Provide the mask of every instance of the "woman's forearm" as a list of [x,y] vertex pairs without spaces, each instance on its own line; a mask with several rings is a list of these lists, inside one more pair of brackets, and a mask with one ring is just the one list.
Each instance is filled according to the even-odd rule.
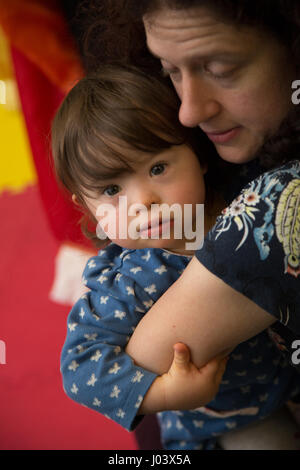
[[198,368],[220,353],[233,348],[242,342],[254,336],[275,322],[275,318],[259,307],[253,302],[233,289],[211,273],[194,257],[183,274],[153,306],[138,325],[127,346],[126,351],[138,365],[161,375],[169,369],[173,356],[173,343],[182,342],[189,346],[191,353],[192,360]]

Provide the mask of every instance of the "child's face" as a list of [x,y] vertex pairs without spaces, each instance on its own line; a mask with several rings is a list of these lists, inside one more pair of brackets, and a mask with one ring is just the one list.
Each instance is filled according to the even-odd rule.
[[[146,154],[141,156],[141,151],[130,151],[130,161],[135,161],[132,171],[124,173],[110,181],[105,181],[105,187],[101,182],[101,194],[93,198],[85,198],[86,204],[101,226],[108,238],[113,242],[125,248],[137,249],[142,248],[164,248],[175,252],[186,253],[187,232],[183,226],[188,222],[193,231],[200,221],[196,221],[196,204],[203,204],[205,197],[205,186],[203,176],[205,172],[191,148],[186,145],[172,146],[172,147],[156,155]],[[178,204],[175,213],[169,209],[174,204]],[[165,209],[160,211],[157,207],[163,205]],[[187,235],[189,243],[192,238]],[[180,239],[177,237],[180,229]],[[184,220],[184,216],[189,218]]]

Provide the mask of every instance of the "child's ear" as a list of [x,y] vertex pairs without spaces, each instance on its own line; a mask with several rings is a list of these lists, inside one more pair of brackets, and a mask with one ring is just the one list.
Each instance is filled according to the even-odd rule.
[[72,200],[75,205],[79,205],[79,203],[75,194],[72,194]]

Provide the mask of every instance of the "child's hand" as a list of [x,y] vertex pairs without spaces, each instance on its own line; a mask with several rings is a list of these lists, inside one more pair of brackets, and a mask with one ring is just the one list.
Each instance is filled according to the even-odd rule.
[[226,368],[228,357],[224,357],[224,353],[213,359],[203,367],[199,369],[191,362],[189,349],[184,343],[176,343],[174,346],[174,358],[171,366],[168,372],[164,374],[160,377],[161,385],[164,396],[165,405],[164,410],[191,410],[205,405],[211,401],[218,392],[219,386]]

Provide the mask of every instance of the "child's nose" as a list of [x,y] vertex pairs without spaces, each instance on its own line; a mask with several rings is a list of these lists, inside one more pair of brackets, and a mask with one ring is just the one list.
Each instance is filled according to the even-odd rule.
[[144,184],[140,184],[139,186],[135,186],[135,187],[131,196],[131,203],[136,203],[141,204],[147,208],[148,209],[150,209],[152,204],[160,204],[160,198],[157,192],[153,188],[148,186]]

